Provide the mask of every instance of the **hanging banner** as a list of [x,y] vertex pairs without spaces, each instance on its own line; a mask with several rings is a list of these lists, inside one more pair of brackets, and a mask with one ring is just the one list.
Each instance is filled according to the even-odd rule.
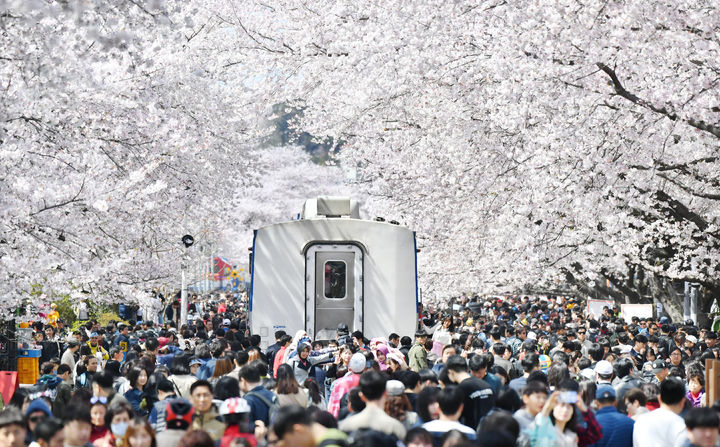
[[612,308],[615,304],[613,300],[605,300],[587,299],[587,315],[592,314],[597,321],[603,315],[603,311],[604,307]]
[[621,313],[622,317],[626,322],[631,323],[632,317],[645,318],[653,318],[653,304],[621,304]]

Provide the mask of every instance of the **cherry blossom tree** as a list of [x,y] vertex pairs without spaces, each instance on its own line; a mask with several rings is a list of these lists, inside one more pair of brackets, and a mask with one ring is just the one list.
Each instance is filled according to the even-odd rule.
[[213,79],[204,68],[202,43],[193,39],[202,28],[192,23],[193,11],[182,2],[139,1],[123,2],[37,2],[15,1],[0,8],[0,28],[4,34],[0,47],[0,82],[4,91],[0,99],[0,132],[2,237],[0,241],[0,286],[7,311],[35,286],[56,294],[79,288],[92,292],[93,299],[109,302],[136,298],[141,291],[161,281],[179,284],[180,238],[185,232],[217,238],[221,213],[236,187],[253,180],[251,149],[255,138],[249,129],[252,119],[240,113],[232,97],[228,97],[221,79]]
[[[242,226],[265,222],[301,197],[280,198],[284,176],[269,174],[283,159],[301,163],[294,153],[257,151],[277,103],[303,109],[294,126],[314,136],[343,143],[337,157],[353,189],[358,187],[368,213],[396,219],[418,231],[421,238],[421,285],[429,296],[445,297],[466,290],[516,290],[525,286],[571,284],[584,292],[599,291],[638,302],[659,297],[677,314],[674,286],[685,279],[702,284],[709,302],[717,296],[719,171],[716,151],[719,135],[717,7],[699,0],[644,2],[636,0],[530,2],[429,0],[400,7],[392,2],[264,0],[135,1],[116,3],[14,1],[0,11],[0,87],[3,229],[0,264],[3,293],[11,297],[38,282],[83,284],[118,294],[117,286],[140,287],[177,272],[179,236],[186,231],[212,238],[223,217],[234,212]],[[323,188],[310,178],[309,189],[293,188],[297,194]],[[253,215],[259,202],[269,214]],[[303,185],[302,171],[293,179]]]
[[339,158],[347,166],[359,166],[357,182],[371,197],[371,208],[416,228],[424,238],[421,270],[427,291],[444,296],[468,289],[509,289],[530,284],[572,282],[585,290],[594,286],[636,301],[663,294],[658,289],[679,280],[696,280],[711,290],[717,285],[718,115],[718,43],[714,36],[720,26],[718,8],[698,0],[648,2],[626,0],[580,2],[430,1],[399,7],[393,3],[333,1],[303,2],[280,0],[256,2],[225,2],[213,5],[214,14],[236,32],[221,45],[220,53],[233,52],[246,63],[228,70],[265,67],[259,94],[305,107],[300,126],[310,133],[346,141]]

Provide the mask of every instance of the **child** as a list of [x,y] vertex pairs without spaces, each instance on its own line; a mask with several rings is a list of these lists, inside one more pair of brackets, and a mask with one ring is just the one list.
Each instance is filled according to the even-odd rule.
[[544,406],[548,397],[548,390],[546,385],[540,381],[530,380],[525,386],[522,397],[524,407],[513,414],[520,426],[520,430],[522,431],[526,429],[531,425],[538,413],[540,413]]

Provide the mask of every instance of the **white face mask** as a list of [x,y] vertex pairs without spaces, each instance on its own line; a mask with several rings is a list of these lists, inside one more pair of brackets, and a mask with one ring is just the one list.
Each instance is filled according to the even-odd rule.
[[113,434],[117,437],[123,437],[130,423],[126,422],[120,422],[122,423],[111,424],[111,430]]

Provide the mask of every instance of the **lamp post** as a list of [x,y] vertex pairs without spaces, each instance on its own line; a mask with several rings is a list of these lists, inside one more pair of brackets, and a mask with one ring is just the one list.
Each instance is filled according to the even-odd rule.
[[187,294],[186,273],[185,271],[187,267],[187,248],[191,247],[194,243],[194,238],[190,235],[184,235],[181,240],[184,246],[181,264],[181,308],[180,321],[178,325],[178,329],[185,323],[187,323],[187,313],[188,305]]

